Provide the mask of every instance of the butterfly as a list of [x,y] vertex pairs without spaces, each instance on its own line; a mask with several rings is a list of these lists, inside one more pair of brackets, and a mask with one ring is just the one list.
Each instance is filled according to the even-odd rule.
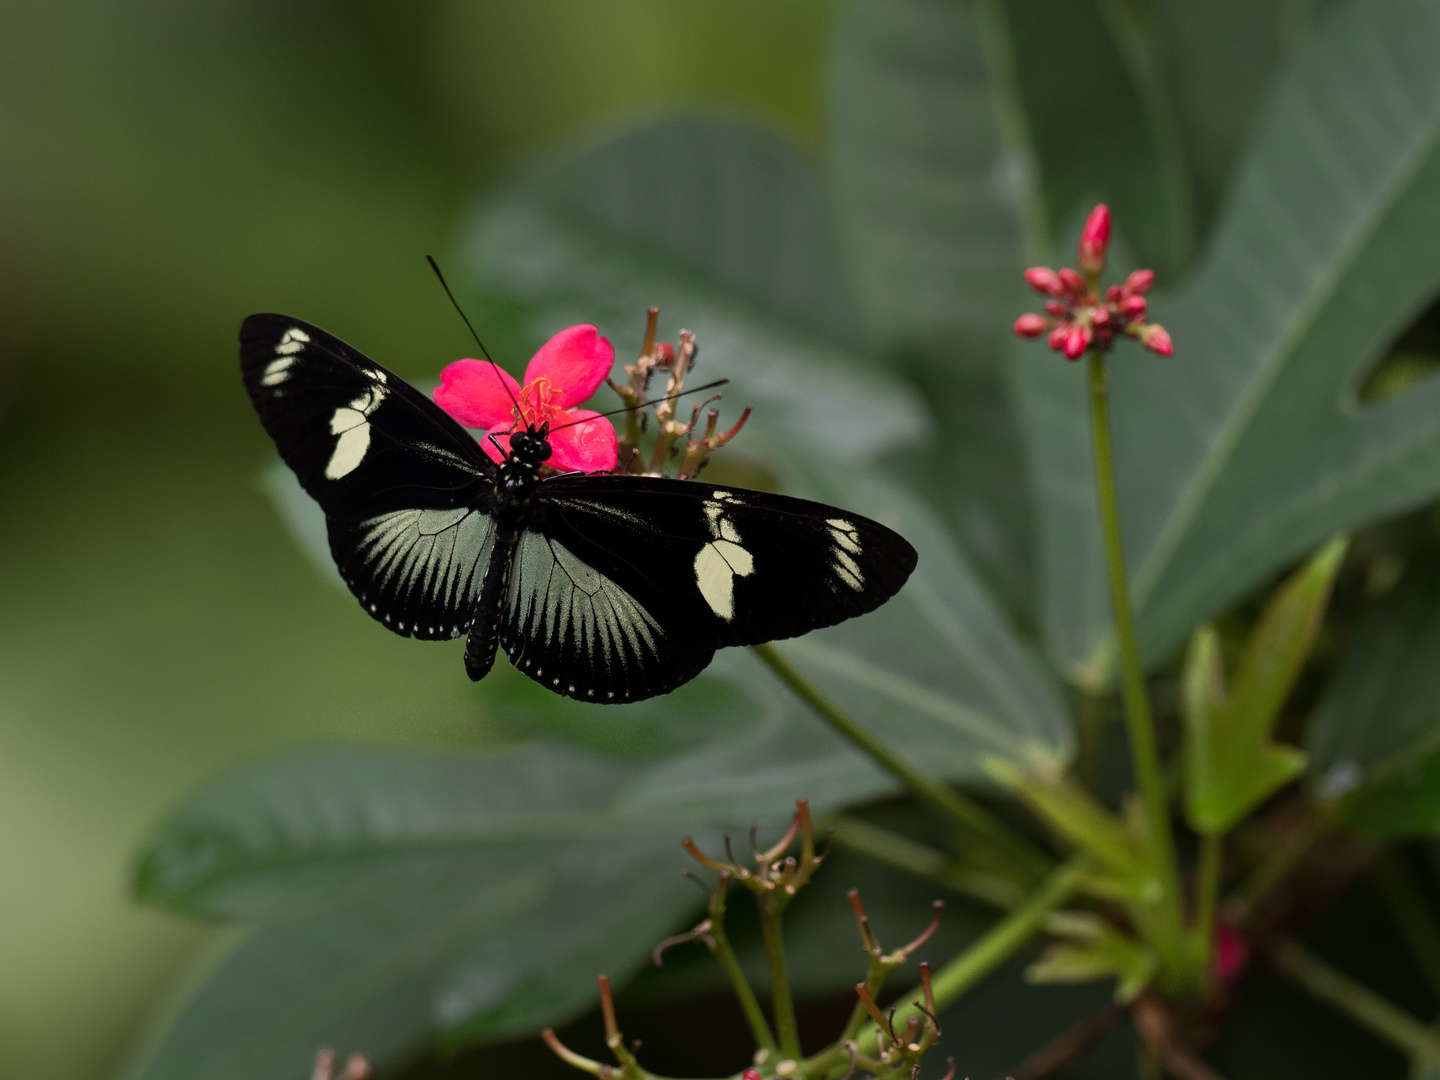
[[917,564],[916,551],[903,537],[877,522],[819,502],[691,480],[590,473],[541,474],[551,450],[545,425],[514,431],[504,460],[493,462],[476,439],[423,393],[328,332],[288,315],[256,314],[244,319],[240,333],[241,368],[246,389],[279,453],[326,514],[330,547],[341,576],[367,612],[397,634],[429,641],[466,637],[464,663],[471,680],[488,674],[499,648],[518,670],[556,693],[587,702],[626,703],[668,692],[703,671],[718,648],[789,638],[871,611],[897,593]]

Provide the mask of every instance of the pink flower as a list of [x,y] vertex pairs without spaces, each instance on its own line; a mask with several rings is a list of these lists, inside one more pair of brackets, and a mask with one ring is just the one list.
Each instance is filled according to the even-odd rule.
[[508,452],[510,432],[519,427],[549,424],[552,455],[548,463],[559,471],[612,472],[617,464],[617,437],[613,425],[593,411],[573,408],[590,397],[609,374],[615,358],[612,344],[591,325],[577,325],[559,332],[541,347],[527,366],[523,387],[501,368],[489,362],[466,358],[450,364],[442,371],[441,384],[434,393],[435,402],[462,425],[494,433],[494,442],[488,435],[480,442],[492,460],[504,460],[496,442]]

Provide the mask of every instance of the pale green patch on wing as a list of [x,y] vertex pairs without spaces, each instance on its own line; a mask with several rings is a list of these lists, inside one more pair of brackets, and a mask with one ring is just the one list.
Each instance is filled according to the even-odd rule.
[[[441,606],[455,618],[448,627],[424,627],[432,633],[455,637],[463,633],[478,595],[483,568],[489,561],[495,528],[489,514],[463,507],[454,509],[408,509],[385,514],[365,522],[360,549],[379,589],[403,603],[422,603]],[[374,609],[370,596],[361,598]]]
[[[554,655],[572,648],[576,654],[607,670],[639,668],[658,659],[662,629],[656,619],[625,589],[574,554],[561,543],[532,531],[523,532],[517,547],[507,603],[514,636]],[[533,673],[543,681],[543,667]]]

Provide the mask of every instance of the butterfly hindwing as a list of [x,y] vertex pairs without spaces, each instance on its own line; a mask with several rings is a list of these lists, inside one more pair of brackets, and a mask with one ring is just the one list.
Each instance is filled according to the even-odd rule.
[[368,613],[400,634],[432,639],[459,636],[469,627],[494,531],[492,515],[496,469],[468,433],[419,391],[332,335],[306,322],[282,315],[260,314],[245,319],[240,332],[243,378],[260,417],[284,459],[327,515],[331,551],[342,576]]
[[540,499],[517,545],[506,600],[500,645],[518,669],[555,692],[581,700],[611,703],[638,700],[667,692],[694,677],[709,664],[714,652],[713,638],[692,596],[671,586],[686,573],[684,563],[667,545],[656,546],[654,530],[644,518],[620,512],[597,500]]

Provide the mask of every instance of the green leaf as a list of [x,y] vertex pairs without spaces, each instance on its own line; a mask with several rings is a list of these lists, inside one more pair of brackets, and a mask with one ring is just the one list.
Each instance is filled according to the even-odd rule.
[[[898,748],[913,746],[928,725],[940,725],[968,756],[962,772],[947,768],[946,775],[983,778],[981,760],[995,755],[1028,767],[1070,758],[1074,748],[1073,731],[1051,677],[1033,653],[1018,640],[933,513],[901,487],[855,469],[848,469],[820,485],[817,496],[842,502],[895,528],[916,547],[920,559],[910,581],[895,598],[870,615],[776,645],[797,667],[871,731]],[[929,773],[940,771],[939,760],[908,752],[912,761]]]
[[660,306],[662,338],[683,326],[696,332],[702,375],[731,378],[725,409],[752,402],[757,409],[744,437],[727,454],[781,446],[858,461],[913,444],[928,428],[919,399],[899,382],[871,370],[854,348],[859,341],[823,211],[826,201],[810,168],[784,140],[732,120],[675,119],[654,123],[533,172],[479,205],[459,247],[460,262],[479,289],[524,306],[535,346],[566,322],[593,321],[616,343],[617,357],[624,363],[639,352],[647,306]]
[[1350,823],[1387,835],[1417,835],[1432,832],[1440,825],[1440,664],[1440,560],[1433,538],[1411,553],[1402,576],[1389,593],[1367,605],[1354,628],[1346,651],[1318,707],[1307,738],[1320,797],[1339,800],[1337,810]]
[[1026,979],[1034,983],[1077,983],[1112,977],[1117,980],[1114,996],[1116,1004],[1129,1005],[1150,982],[1158,967],[1158,958],[1153,951],[1119,931],[1099,916],[1090,912],[1069,911],[1054,913],[1047,922],[1046,929],[1052,934],[1067,940],[1070,944],[1053,944],[1026,969]]
[[1223,665],[1214,628],[1202,627],[1193,638],[1183,680],[1183,703],[1186,743],[1186,808],[1191,826],[1205,835],[1222,835],[1265,798],[1304,770],[1307,757],[1296,748],[1272,744],[1270,737],[1281,710],[1313,646],[1334,581],[1349,543],[1344,537],[1331,540],[1274,593],[1249,637],[1232,693],[1226,695]]
[[992,759],[986,763],[993,777],[1027,803],[1033,811],[1078,848],[1094,856],[1107,872],[1103,875],[1087,874],[1087,883],[1100,883],[1105,896],[1143,902],[1152,901],[1158,896],[1159,882],[1151,868],[1142,838],[1131,826],[1112,813],[1084,788],[1055,767],[1026,771],[1010,763]]
[[973,3],[930,0],[861,0],[846,6],[836,36],[831,87],[831,171],[849,265],[868,329],[888,360],[921,382],[939,437],[928,455],[941,464],[919,477],[926,493],[944,514],[978,567],[1017,611],[1031,608],[1031,525],[1017,424],[998,361],[1009,325],[1003,314],[1019,303],[1023,204],[1033,204],[1040,227],[1034,165],[1027,144],[1006,138],[997,122],[986,59],[985,21]]
[[[1431,497],[1440,486],[1440,383],[1420,384],[1404,395],[1361,407],[1355,396],[1356,379],[1440,285],[1440,73],[1431,60],[1440,43],[1440,12],[1411,0],[1367,0],[1340,5],[1288,65],[1251,145],[1202,266],[1180,294],[1155,299],[1154,315],[1171,330],[1178,352],[1172,360],[1122,348],[1113,361],[1111,406],[1126,544],[1143,653],[1151,663],[1174,647],[1199,620],[1223,607],[1321,539]],[[1074,483],[1087,454],[1082,381],[1074,370],[1032,350],[1016,368],[1018,391],[1031,399],[1026,411],[1039,492],[1071,485],[1072,497],[1045,506],[1042,525],[1043,620],[1052,650],[1072,677],[1092,671],[1109,632],[1109,614],[1094,602],[1104,563],[1069,559],[1069,549],[1098,550],[1093,499]]]

